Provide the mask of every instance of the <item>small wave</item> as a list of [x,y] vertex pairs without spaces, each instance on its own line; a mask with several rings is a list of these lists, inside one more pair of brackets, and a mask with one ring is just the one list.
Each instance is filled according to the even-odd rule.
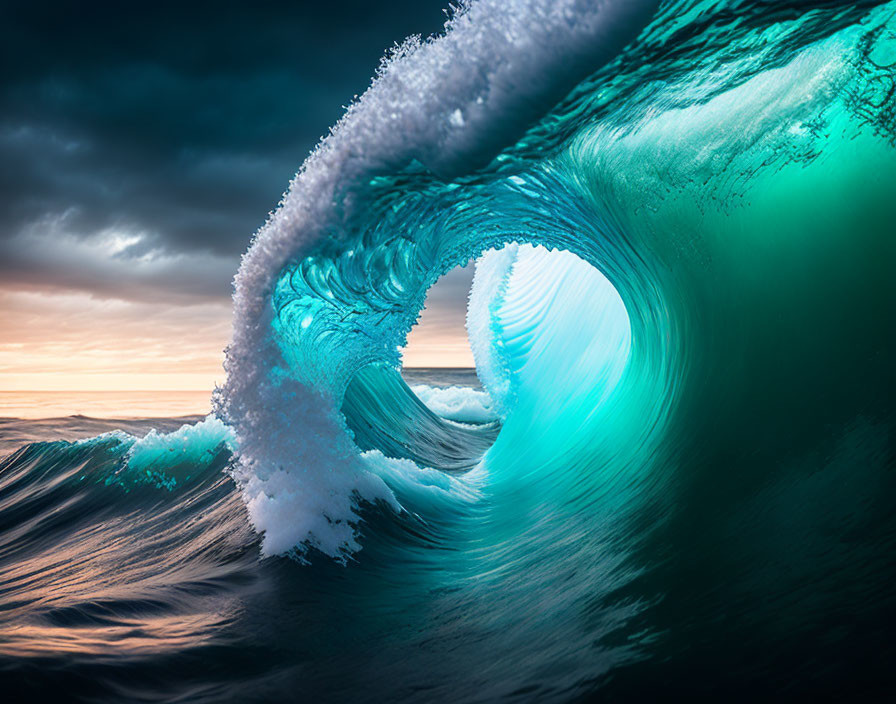
[[487,423],[497,420],[498,416],[493,409],[491,399],[487,393],[466,387],[454,386],[442,388],[423,385],[412,385],[411,389],[430,410],[445,419],[459,422],[472,423]]

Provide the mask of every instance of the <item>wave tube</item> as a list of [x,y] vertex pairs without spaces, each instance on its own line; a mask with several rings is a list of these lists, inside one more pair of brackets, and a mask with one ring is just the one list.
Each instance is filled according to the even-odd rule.
[[[533,663],[532,685],[548,699],[598,685],[631,698],[650,684],[686,691],[700,683],[675,663],[707,663],[735,683],[730,662],[771,662],[798,673],[797,652],[838,666],[811,674],[818,690],[876,670],[893,601],[893,522],[894,352],[894,241],[896,5],[867,3],[780,6],[745,0],[729,3],[477,3],[464,8],[438,39],[402,46],[307,163],[245,257],[236,281],[234,334],[217,410],[237,436],[233,473],[266,555],[291,554],[330,574],[332,558],[352,566],[336,583],[373,614],[390,614],[402,604],[402,649],[367,673],[372,681],[406,681],[405,666],[451,684],[450,693],[483,696],[474,682],[458,684],[452,643],[463,642],[469,663],[490,662],[489,681],[519,687],[520,662]],[[479,259],[466,317],[476,367],[497,419],[460,424],[433,411],[399,377],[400,350],[438,276],[470,258]],[[836,639],[817,615],[855,614]],[[757,693],[777,685],[754,678]]]
[[[520,127],[563,95],[595,65],[611,58],[651,15],[653,2],[604,3],[578,13],[571,23],[571,3],[523,3],[510,15],[500,3],[476,3],[460,11],[437,41],[404,44],[383,67],[374,85],[349,112],[302,169],[281,206],[250,247],[236,280],[234,337],[226,359],[227,379],[221,398],[221,413],[237,432],[240,450],[236,477],[243,489],[254,525],[264,533],[265,550],[275,553],[310,544],[335,557],[355,548],[356,498],[392,500],[388,486],[364,468],[339,409],[350,380],[361,369],[375,364],[397,367],[398,350],[422,306],[426,289],[443,273],[473,255],[521,236],[515,226],[505,231],[482,222],[464,243],[448,234],[462,227],[463,212],[449,208],[436,214],[460,193],[429,191],[430,173],[459,174],[472,163],[485,163],[519,134]],[[550,80],[533,81],[533,61],[552,68]],[[445,216],[455,220],[441,236],[436,230]],[[400,213],[405,221],[394,231],[389,220]],[[420,238],[408,237],[417,220]],[[351,214],[365,212],[363,224]]]
[[[427,411],[397,378],[398,352],[422,305],[427,287],[459,262],[510,242],[527,242],[572,253],[604,274],[624,307],[631,340],[618,344],[614,358],[580,375],[584,365],[562,357],[573,340],[564,273],[538,279],[543,263],[529,253],[516,263],[518,286],[486,259],[475,285],[470,330],[479,373],[503,415],[524,402],[518,388],[540,389],[548,376],[569,393],[552,405],[535,391],[523,416],[548,428],[555,411],[585,429],[560,441],[564,451],[582,446],[596,465],[649,467],[672,422],[686,422],[710,393],[738,394],[731,386],[759,356],[751,352],[742,330],[734,338],[730,321],[769,321],[740,303],[764,300],[755,272],[768,276],[791,252],[799,238],[726,237],[730,211],[759,218],[744,205],[759,192],[775,195],[811,182],[823,155],[835,160],[863,122],[880,131],[876,116],[856,115],[855,94],[874,89],[877,81],[856,58],[881,38],[880,25],[851,25],[825,39],[816,16],[770,36],[756,14],[744,25],[706,38],[682,37],[664,66],[666,87],[636,82],[646,63],[624,69],[626,56],[659,51],[672,9],[666,6],[651,25],[652,3],[602,3],[569,22],[565,3],[520,3],[513,13],[485,1],[463,9],[436,41],[404,44],[384,66],[375,83],[306,163],[280,207],[256,238],[236,279],[234,340],[228,351],[220,409],[240,439],[236,477],[269,554],[313,546],[337,558],[357,549],[358,501],[399,504],[386,482],[368,468],[358,450],[380,448],[390,456],[447,469],[470,468],[494,439],[495,428],[461,432]],[[359,408],[376,398],[392,397],[390,413],[404,415],[402,434],[441,435],[442,450],[419,448],[420,437],[386,440]],[[568,98],[517,142],[519,125],[507,116],[549,104],[591,71]],[[750,47],[763,36],[769,70],[758,71],[755,53],[714,64],[718,44],[739,40]],[[788,55],[788,48],[814,30],[820,42]],[[509,416],[492,454],[514,438]],[[536,444],[531,457],[549,457],[558,442]],[[823,267],[810,247],[800,266]],[[638,42],[600,69],[639,30]],[[746,219],[738,226],[751,233],[762,228]],[[590,423],[613,407],[609,423]],[[726,375],[723,369],[737,363],[739,373]],[[550,372],[540,363],[556,354]],[[498,306],[502,315],[477,312]]]

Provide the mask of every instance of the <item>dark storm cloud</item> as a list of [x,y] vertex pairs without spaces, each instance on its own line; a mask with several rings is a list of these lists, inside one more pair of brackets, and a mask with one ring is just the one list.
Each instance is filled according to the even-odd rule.
[[[308,153],[355,95],[365,89],[384,49],[409,34],[439,32],[445,18],[440,0],[406,0],[386,3],[334,0],[322,3],[256,4],[237,7],[227,3],[153,4],[55,3],[5,3],[0,30],[0,278],[4,285],[68,287],[126,297],[164,295],[225,295],[239,256]],[[210,265],[197,271],[204,254]]]

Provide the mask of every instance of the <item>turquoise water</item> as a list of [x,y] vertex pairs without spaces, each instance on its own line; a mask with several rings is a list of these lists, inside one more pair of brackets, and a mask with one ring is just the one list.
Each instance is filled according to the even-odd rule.
[[[214,398],[217,417],[169,436],[100,438],[77,445],[32,444],[5,460],[3,476],[23,522],[39,510],[50,513],[75,483],[89,510],[78,514],[79,535],[96,541],[110,523],[144,536],[104,595],[73,591],[63,616],[24,596],[14,618],[64,629],[109,618],[113,629],[137,621],[148,639],[110,656],[103,634],[75,649],[79,666],[50,648],[59,682],[88,676],[84,691],[160,698],[450,701],[797,697],[883,697],[889,690],[894,609],[894,302],[896,6],[891,3],[691,2],[474,4],[454,20],[444,38],[400,47],[373,84],[300,171],[278,209],[254,239],[235,281],[234,339],[227,353],[227,381]],[[404,383],[398,353],[437,277],[471,257],[479,258],[466,320],[482,392]],[[37,560],[68,532],[36,542],[33,554],[9,533],[7,553]],[[28,671],[38,661],[5,649],[5,672]],[[142,570],[145,549],[164,557]]]

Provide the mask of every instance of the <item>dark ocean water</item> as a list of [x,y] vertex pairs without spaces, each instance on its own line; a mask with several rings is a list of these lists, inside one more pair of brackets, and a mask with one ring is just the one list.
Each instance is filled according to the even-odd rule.
[[[0,418],[0,682],[9,701],[77,700],[130,701],[240,701],[289,700],[323,694],[323,679],[337,675],[302,662],[301,652],[335,625],[333,605],[317,610],[328,597],[313,585],[310,569],[288,558],[262,559],[258,537],[251,529],[243,502],[228,472],[230,435],[221,423],[200,416],[113,419],[77,415],[55,418]],[[8,394],[10,408],[119,408],[128,394],[57,393],[53,403],[18,392]],[[480,387],[471,369],[408,369],[403,372],[410,384]],[[195,393],[138,392],[134,407],[179,408]],[[319,554],[317,569],[341,583],[349,573]],[[345,680],[343,695],[351,699],[360,682]]]

